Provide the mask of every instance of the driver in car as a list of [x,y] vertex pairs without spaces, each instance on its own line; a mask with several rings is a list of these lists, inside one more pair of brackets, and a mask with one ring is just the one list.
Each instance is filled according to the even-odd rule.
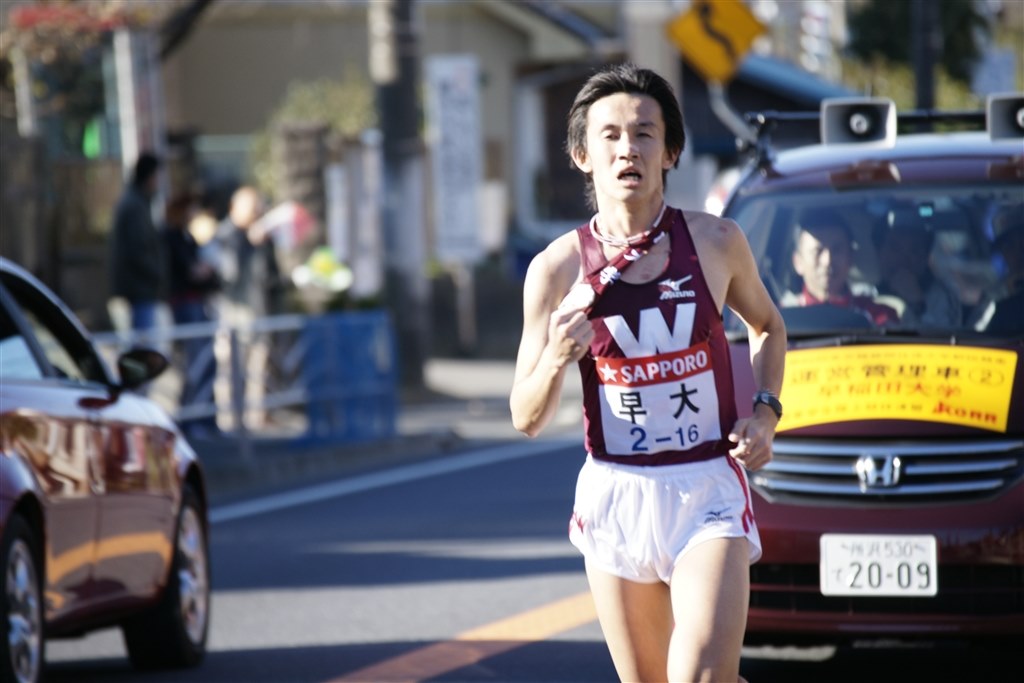
[[853,294],[847,282],[853,259],[853,241],[851,229],[840,213],[832,209],[823,207],[811,209],[803,213],[796,229],[792,261],[795,272],[803,278],[803,290],[797,294],[788,293],[780,303],[784,306],[809,306],[827,304],[855,310],[861,313],[877,326],[889,325],[899,322],[899,315],[895,309],[875,301],[870,296]]

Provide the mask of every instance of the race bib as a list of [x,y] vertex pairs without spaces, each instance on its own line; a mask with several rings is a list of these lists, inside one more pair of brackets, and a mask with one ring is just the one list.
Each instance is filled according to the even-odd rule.
[[603,433],[607,453],[615,455],[635,455],[672,450],[684,450],[708,441],[718,441],[721,437],[717,395],[709,345],[704,342],[682,350],[642,357],[619,358],[595,357],[599,383]]

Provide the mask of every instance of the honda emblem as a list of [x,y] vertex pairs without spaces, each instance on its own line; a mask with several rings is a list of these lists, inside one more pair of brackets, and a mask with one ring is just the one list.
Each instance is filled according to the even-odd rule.
[[859,481],[861,491],[877,488],[892,488],[900,482],[902,464],[899,456],[888,454],[879,456],[864,454],[859,457],[856,463],[855,468]]

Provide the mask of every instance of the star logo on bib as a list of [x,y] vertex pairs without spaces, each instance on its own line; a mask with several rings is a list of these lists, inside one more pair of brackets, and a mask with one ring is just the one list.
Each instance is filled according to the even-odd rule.
[[605,364],[598,367],[602,374],[602,378],[604,382],[612,381],[613,382],[617,380],[618,371],[610,365]]

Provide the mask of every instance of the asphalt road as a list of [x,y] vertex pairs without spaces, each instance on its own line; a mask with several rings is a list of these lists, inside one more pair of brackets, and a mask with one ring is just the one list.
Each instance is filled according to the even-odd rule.
[[[235,500],[212,509],[211,550],[214,592],[208,657],[199,669],[168,672],[136,672],[128,665],[118,630],[108,630],[83,639],[50,643],[46,681],[53,683],[200,683],[322,683],[338,681],[613,681],[616,676],[594,617],[580,558],[565,536],[580,451],[575,441],[519,441],[424,459]],[[980,658],[960,648],[747,649],[741,671],[751,681],[1011,681],[1009,659]]]

